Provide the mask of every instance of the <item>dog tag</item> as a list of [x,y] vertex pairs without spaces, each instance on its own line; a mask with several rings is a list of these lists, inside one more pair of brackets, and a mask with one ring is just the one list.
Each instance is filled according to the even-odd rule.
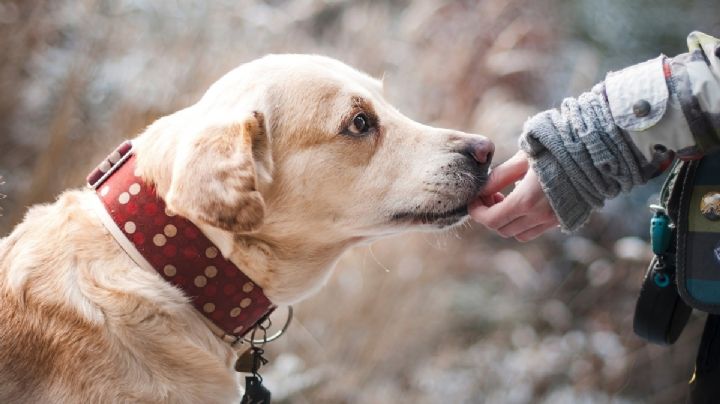
[[262,381],[256,376],[250,376],[246,378],[246,384],[245,393],[241,401],[241,404],[270,404],[271,400],[271,394],[269,390],[262,385]]
[[254,370],[255,359],[252,349],[247,349],[244,353],[240,355],[236,361],[235,366],[235,371],[242,373],[252,373]]

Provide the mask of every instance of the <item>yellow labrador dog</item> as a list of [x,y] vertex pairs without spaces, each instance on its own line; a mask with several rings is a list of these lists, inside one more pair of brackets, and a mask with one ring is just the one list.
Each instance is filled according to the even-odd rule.
[[[215,247],[207,249],[241,270],[252,282],[236,286],[250,290],[256,284],[273,305],[289,305],[308,297],[326,282],[338,257],[351,245],[410,230],[438,230],[464,221],[467,205],[478,193],[486,179],[494,145],[484,137],[422,125],[402,115],[383,98],[381,82],[328,57],[300,55],[270,55],[239,67],[216,82],[196,104],[158,120],[131,142],[135,177],[151,186],[166,205],[169,217],[175,215],[196,226]],[[183,291],[168,281],[176,268],[151,268],[132,255],[108,224],[100,198],[106,191],[88,189],[65,191],[55,203],[33,207],[10,235],[0,241],[0,403],[106,403],[117,402],[228,403],[240,400],[241,388],[233,366],[237,350],[211,328],[206,317],[216,306],[206,303],[200,311]],[[165,226],[165,236],[158,234],[152,242],[164,248],[178,228]],[[202,287],[217,273],[214,266],[195,278],[195,286]],[[135,185],[119,196],[120,203],[127,203]],[[126,236],[137,228],[124,224]],[[241,313],[244,302],[228,315]]]

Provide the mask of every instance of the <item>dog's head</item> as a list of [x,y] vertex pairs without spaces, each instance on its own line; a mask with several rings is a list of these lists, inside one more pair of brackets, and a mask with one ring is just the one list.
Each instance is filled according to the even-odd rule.
[[331,58],[303,55],[271,55],[241,66],[227,74],[212,86],[197,104],[158,121],[142,137],[140,164],[146,171],[144,175],[154,181],[171,209],[196,222],[239,235],[249,235],[287,247],[289,242],[342,245],[410,229],[438,229],[461,222],[467,215],[467,206],[484,184],[494,147],[485,137],[422,125],[404,116],[384,99],[382,83]]

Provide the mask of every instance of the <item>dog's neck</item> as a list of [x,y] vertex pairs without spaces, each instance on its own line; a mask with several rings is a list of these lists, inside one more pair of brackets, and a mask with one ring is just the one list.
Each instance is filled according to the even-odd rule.
[[[269,299],[278,306],[294,304],[313,294],[325,284],[336,261],[346,249],[360,240],[354,238],[340,239],[306,229],[289,230],[283,220],[266,220],[265,224],[256,232],[244,234],[235,234],[189,218],[219,249],[222,255],[240,268],[261,287]],[[166,125],[172,125],[174,121],[162,118],[132,142],[137,153],[137,165],[139,173],[145,180],[154,184],[159,196],[164,197],[169,190],[172,170],[171,162],[175,161],[178,139],[172,136],[163,136],[154,128]],[[163,132],[173,132],[174,127],[166,127]]]
[[224,256],[240,268],[262,288],[267,297],[278,306],[295,304],[318,291],[327,281],[337,260],[346,249],[358,242],[353,239],[343,242],[314,240],[306,234],[291,234],[274,230],[272,225],[263,228],[256,234],[237,235],[206,225],[199,226],[210,240],[218,246]]
[[154,185],[145,181],[136,168],[136,158],[130,142],[125,142],[106,158],[88,177],[88,185],[95,190],[101,203],[96,210],[102,222],[124,251],[141,267],[149,271],[154,271],[169,283],[184,291],[193,306],[208,320],[208,324],[218,336],[233,344],[264,319],[275,307],[262,290],[240,267],[222,256],[217,246],[192,222],[172,212],[157,194]]
[[283,237],[272,237],[267,234],[273,234],[270,229],[263,228],[259,234],[251,236],[233,236],[233,253],[228,257],[234,262],[254,262],[256,265],[249,265],[248,274],[261,285],[270,299],[278,305],[285,305],[294,304],[310,296],[319,290],[327,281],[337,260],[348,247],[355,244],[355,240],[325,242],[321,242],[297,235],[287,235]]

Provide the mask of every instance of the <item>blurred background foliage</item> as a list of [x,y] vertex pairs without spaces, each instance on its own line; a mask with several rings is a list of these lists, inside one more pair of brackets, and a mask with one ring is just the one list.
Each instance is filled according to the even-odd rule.
[[[0,174],[5,182],[0,234],[7,234],[31,204],[50,201],[64,188],[82,186],[84,174],[122,139],[132,137],[157,118],[193,103],[211,83],[235,66],[270,52],[315,53],[333,56],[385,80],[387,97],[406,114],[422,122],[485,134],[498,144],[498,161],[513,153],[522,122],[531,114],[558,105],[564,96],[576,95],[604,77],[605,72],[649,59],[662,52],[671,56],[685,51],[685,35],[696,29],[720,36],[720,11],[717,0],[460,0],[456,1],[280,0],[205,1],[193,0],[0,0]],[[527,245],[501,239],[474,225],[441,234],[423,234],[386,240],[350,251],[339,262],[336,274],[321,293],[300,305],[289,335],[270,347],[272,361],[264,375],[277,401],[291,403],[673,403],[683,401],[703,322],[703,315],[695,314],[681,339],[672,347],[651,346],[636,338],[631,330],[632,312],[648,254],[646,239],[648,212],[644,207],[659,186],[657,181],[611,202],[577,235],[551,234]]]

